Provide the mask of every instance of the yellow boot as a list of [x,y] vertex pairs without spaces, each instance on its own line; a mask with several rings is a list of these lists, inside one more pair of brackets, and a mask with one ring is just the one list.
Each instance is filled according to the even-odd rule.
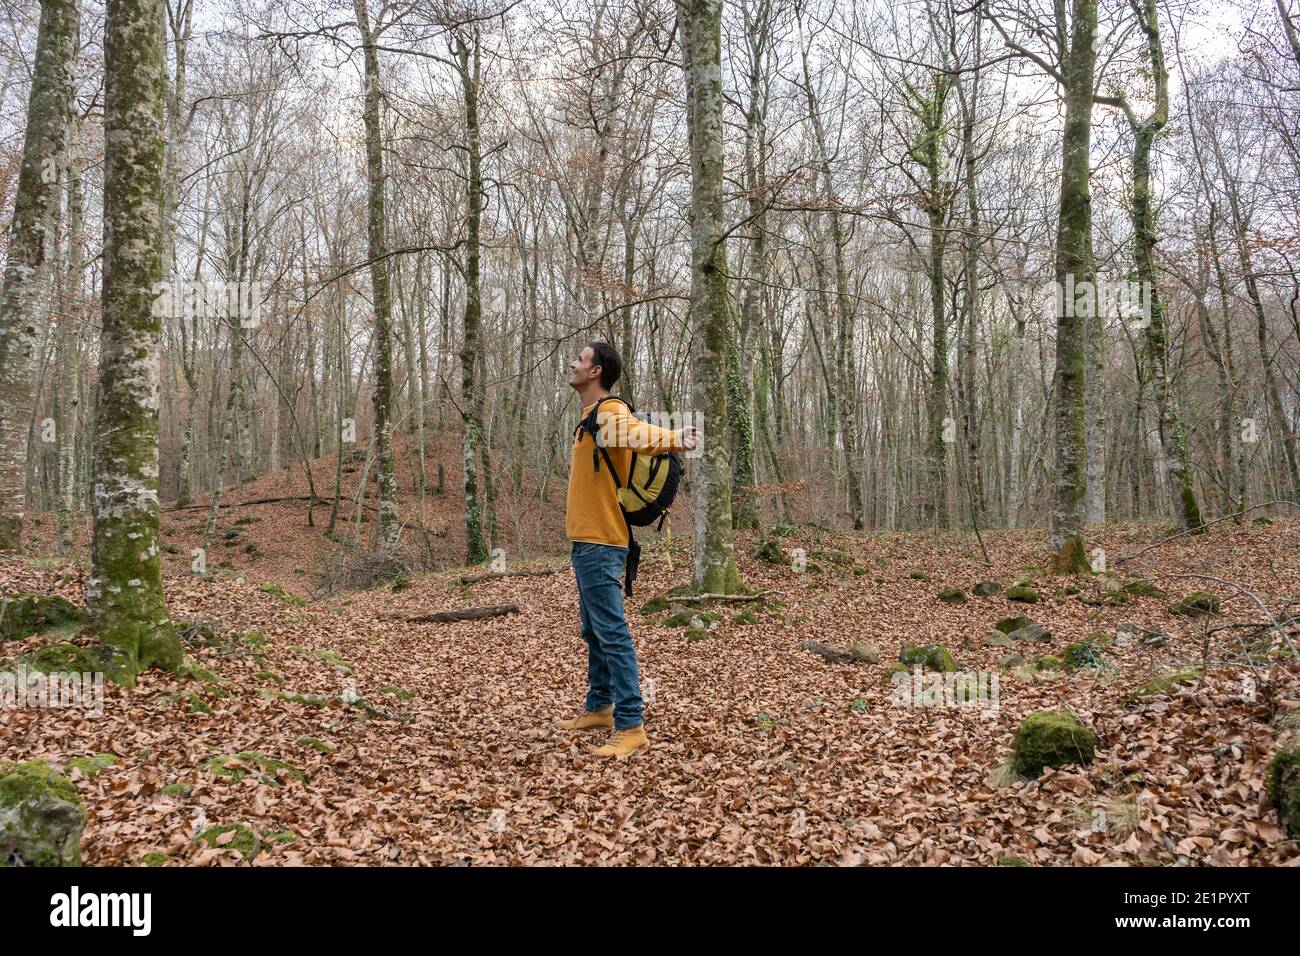
[[642,724],[628,729],[616,732],[610,744],[595,749],[594,753],[599,756],[608,757],[624,758],[636,751],[648,747],[648,741]]
[[613,716],[614,705],[610,704],[607,708],[597,711],[584,711],[576,718],[559,721],[560,730],[612,729],[614,725]]

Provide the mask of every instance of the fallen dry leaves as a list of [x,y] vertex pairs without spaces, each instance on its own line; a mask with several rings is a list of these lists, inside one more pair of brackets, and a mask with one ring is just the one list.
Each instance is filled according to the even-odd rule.
[[[732,623],[743,607],[728,607],[706,641],[649,623],[637,611],[647,598],[687,579],[688,552],[678,550],[670,573],[661,548],[648,545],[629,613],[643,676],[656,684],[646,710],[651,749],[627,761],[606,764],[588,753],[602,738],[557,732],[553,723],[581,705],[587,667],[572,574],[494,579],[462,589],[453,571],[424,577],[399,594],[384,587],[295,609],[250,585],[200,579],[169,568],[168,593],[174,617],[215,621],[227,642],[189,652],[228,683],[229,697],[158,671],[146,673],[133,693],[109,686],[103,717],[35,709],[0,711],[4,757],[53,761],[111,751],[121,760],[96,775],[72,774],[91,815],[82,846],[87,865],[136,865],[152,850],[188,865],[240,865],[237,850],[195,843],[196,831],[215,824],[247,823],[264,841],[254,865],[387,864],[990,864],[1015,856],[1036,865],[1299,864],[1300,849],[1282,833],[1264,793],[1264,766],[1278,744],[1294,738],[1280,718],[1300,707],[1300,667],[1281,662],[1257,673],[1258,693],[1243,694],[1242,669],[1221,665],[1231,639],[1212,641],[1208,675],[1173,694],[1127,704],[1127,694],[1151,678],[1202,658],[1203,625],[1166,612],[1167,600],[1140,597],[1121,607],[1088,607],[1041,579],[1042,604],[1013,606],[1002,595],[951,606],[936,600],[938,589],[1012,578],[1044,557],[1036,531],[987,534],[994,565],[986,568],[971,537],[910,534],[833,535],[802,530],[783,546],[842,550],[852,561],[808,575],[744,558],[744,579],[779,599],[783,623],[765,611],[754,625]],[[904,643],[946,643],[964,669],[994,670],[1008,650],[979,642],[996,619],[1019,610],[1053,630],[1050,652],[1124,620],[1168,632],[1163,646],[1131,644],[1106,651],[1116,669],[1047,679],[1001,676],[998,711],[895,707],[882,674]],[[1238,581],[1276,608],[1281,597],[1300,595],[1300,522],[1279,520],[1268,526],[1217,526],[1202,538],[1174,541],[1123,569],[1128,576],[1194,571]],[[1069,706],[1101,736],[1096,763],[999,788],[988,783],[1024,713]],[[11,559],[0,565],[0,591],[53,590],[80,601],[76,577]],[[383,620],[381,615],[514,602],[521,614],[449,625]],[[307,777],[249,772],[239,780],[213,774],[207,761],[249,750],[287,762]],[[838,667],[800,649],[810,638],[844,648],[856,640],[880,647],[881,663]],[[1097,536],[1113,559],[1157,540],[1155,528],[1121,526]],[[1255,620],[1252,602],[1209,585],[1166,581],[1174,595],[1205,587],[1224,598],[1224,620]],[[1097,808],[1127,808],[1124,825],[1088,826]],[[374,706],[375,717],[336,699],[350,689]],[[334,697],[322,707],[277,696],[280,691]],[[184,692],[198,692],[213,713],[189,712]],[[35,638],[0,649],[10,657],[41,643]],[[264,645],[240,643],[249,630],[265,636]]]

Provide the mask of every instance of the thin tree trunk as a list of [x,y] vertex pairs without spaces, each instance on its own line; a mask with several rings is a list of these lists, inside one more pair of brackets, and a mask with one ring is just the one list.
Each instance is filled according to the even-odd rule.
[[[723,184],[724,105],[721,70],[721,0],[688,0],[680,15],[692,189],[689,217],[691,232],[692,401],[696,409],[708,409],[721,433],[727,420],[727,344],[731,324],[726,259]],[[728,594],[742,587],[735,560],[731,504],[731,453],[724,434],[706,436],[693,478],[692,505],[695,540],[694,587],[697,592]]]
[[66,160],[72,121],[74,60],[78,44],[79,20],[75,0],[42,0],[32,83],[28,101],[26,129],[0,300],[0,551],[17,550],[21,544],[25,506],[30,414],[36,403],[37,331],[45,326],[55,250],[54,219],[60,202],[61,170]]

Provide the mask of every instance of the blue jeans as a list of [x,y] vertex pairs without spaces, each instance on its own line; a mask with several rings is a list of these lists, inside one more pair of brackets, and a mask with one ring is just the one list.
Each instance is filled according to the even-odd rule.
[[587,709],[595,712],[614,704],[615,730],[623,730],[643,724],[643,704],[640,694],[639,673],[631,636],[624,615],[622,580],[628,548],[583,542],[572,542],[571,558],[579,588],[581,632],[589,650]]

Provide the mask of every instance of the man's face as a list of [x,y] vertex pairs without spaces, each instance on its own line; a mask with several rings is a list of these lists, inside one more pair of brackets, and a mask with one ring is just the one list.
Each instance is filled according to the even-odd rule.
[[594,352],[590,346],[585,346],[577,358],[570,362],[571,377],[568,384],[575,389],[581,388],[588,383],[599,378],[601,367],[593,364]]

